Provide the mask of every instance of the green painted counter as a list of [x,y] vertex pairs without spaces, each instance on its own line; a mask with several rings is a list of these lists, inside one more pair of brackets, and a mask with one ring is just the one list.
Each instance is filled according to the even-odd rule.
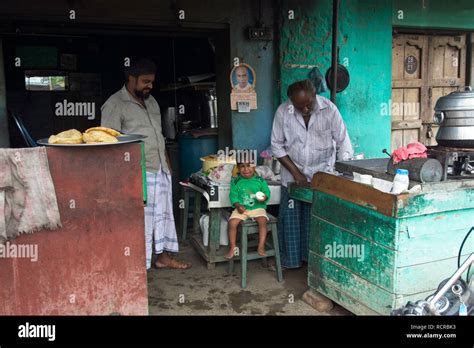
[[[357,315],[381,314],[386,316],[394,309],[404,305],[407,301],[423,299],[434,292],[441,281],[451,275],[457,268],[457,257],[460,244],[468,231],[474,224],[474,188],[466,186],[442,190],[442,185],[435,191],[416,194],[391,195],[341,177],[323,173],[319,173],[314,176],[311,189],[304,189],[307,193],[298,192],[292,197],[308,197],[310,190],[313,196],[308,269],[308,283],[310,288],[323,294]],[[462,261],[474,250],[474,238],[469,238],[464,247]]]

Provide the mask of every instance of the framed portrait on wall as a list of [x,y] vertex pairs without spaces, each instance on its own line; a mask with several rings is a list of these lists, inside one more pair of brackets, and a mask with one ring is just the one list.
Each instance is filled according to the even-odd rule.
[[256,83],[257,77],[254,69],[249,65],[242,62],[239,66],[234,66],[231,72],[230,76],[230,80],[232,88],[231,97],[231,110],[238,110],[238,102],[248,102],[250,106],[250,109],[257,109],[257,104]]

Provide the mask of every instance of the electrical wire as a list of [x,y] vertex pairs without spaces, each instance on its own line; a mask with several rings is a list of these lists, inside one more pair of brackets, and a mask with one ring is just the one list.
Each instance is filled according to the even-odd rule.
[[[462,267],[461,266],[460,260],[461,258],[462,251],[464,244],[471,233],[474,229],[474,226],[473,226],[466,235],[461,244],[458,254],[458,268]],[[469,277],[471,266],[471,264],[468,268],[466,277],[466,281],[469,287]]]

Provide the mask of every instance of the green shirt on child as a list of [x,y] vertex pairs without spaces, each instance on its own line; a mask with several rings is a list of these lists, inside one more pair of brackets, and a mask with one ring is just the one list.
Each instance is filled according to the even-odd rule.
[[[236,203],[243,205],[245,209],[250,210],[261,208],[265,209],[270,198],[270,191],[267,183],[262,177],[255,175],[250,178],[244,178],[239,175],[231,181],[230,192],[230,202],[234,208]],[[263,192],[266,196],[267,199],[263,202],[258,201],[254,195],[258,192]]]

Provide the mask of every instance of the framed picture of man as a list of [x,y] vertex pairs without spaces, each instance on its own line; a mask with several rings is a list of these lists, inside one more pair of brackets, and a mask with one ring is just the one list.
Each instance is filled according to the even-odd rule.
[[231,72],[230,76],[230,80],[232,88],[231,97],[231,110],[237,110],[239,102],[248,102],[250,106],[250,109],[257,109],[256,81],[257,77],[254,69],[249,65],[242,62],[239,66],[234,66]]

